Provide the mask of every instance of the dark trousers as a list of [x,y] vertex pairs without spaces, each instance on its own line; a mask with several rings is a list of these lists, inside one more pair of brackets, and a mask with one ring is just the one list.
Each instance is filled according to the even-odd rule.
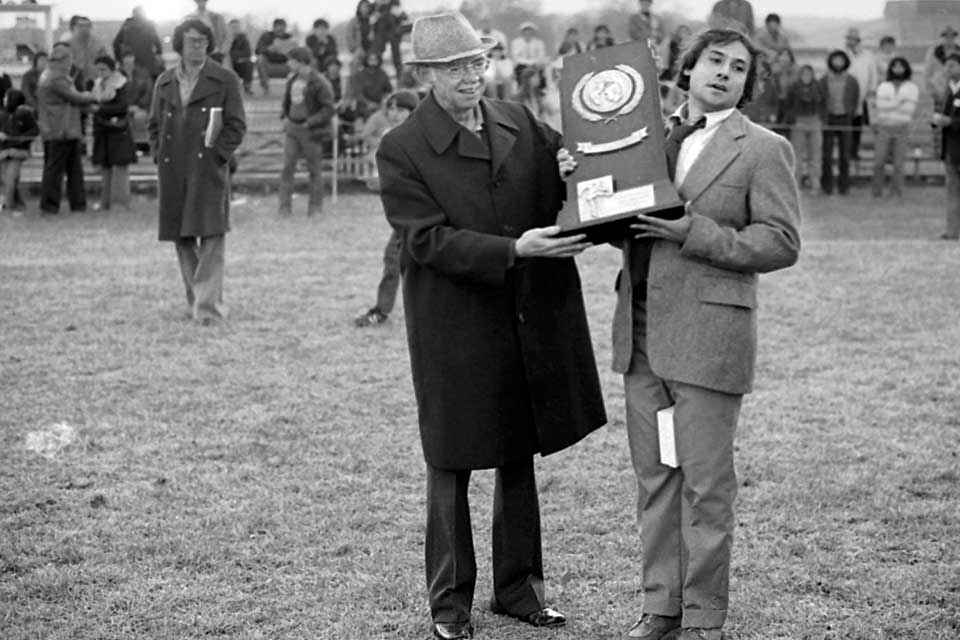
[[852,117],[843,115],[828,115],[823,133],[821,184],[824,192],[831,193],[834,187],[833,157],[834,145],[838,147],[838,169],[837,188],[842,195],[849,190],[850,182],[849,166],[850,158],[851,132],[849,128],[852,122]]
[[66,173],[68,202],[72,211],[82,211],[86,209],[85,191],[83,177],[81,139],[44,141],[44,163],[41,186],[40,209],[48,213],[57,213],[60,206],[63,178]]
[[[533,457],[496,469],[493,513],[492,546],[494,597],[501,608],[512,614],[523,616],[544,607],[544,595],[539,508],[533,461]],[[476,568],[468,500],[469,470],[452,471],[435,468],[427,464],[427,521],[425,555],[426,574],[432,618],[437,622],[469,622],[476,579]]]
[[401,243],[399,234],[393,230],[384,249],[383,260],[383,269],[381,279],[377,289],[376,308],[385,315],[389,315],[394,306],[400,281],[400,263]]

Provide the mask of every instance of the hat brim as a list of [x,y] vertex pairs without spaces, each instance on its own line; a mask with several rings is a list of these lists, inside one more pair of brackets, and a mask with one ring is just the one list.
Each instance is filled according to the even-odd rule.
[[498,43],[497,39],[485,36],[480,36],[481,43],[480,47],[457,53],[452,55],[439,58],[407,60],[403,63],[409,65],[422,64],[442,64],[487,53]]

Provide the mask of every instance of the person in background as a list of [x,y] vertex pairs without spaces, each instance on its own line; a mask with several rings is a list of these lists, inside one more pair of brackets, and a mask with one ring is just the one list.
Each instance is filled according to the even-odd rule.
[[310,178],[307,215],[312,216],[321,213],[323,197],[323,179],[322,172],[324,144],[332,139],[332,119],[336,112],[333,90],[326,78],[315,69],[312,55],[307,47],[294,47],[288,54],[291,73],[286,83],[282,105],[282,117],[285,122],[284,161],[279,188],[279,215],[290,215],[292,211],[292,196],[294,188],[294,175],[298,161],[302,158],[306,161]]
[[326,63],[325,67],[322,72],[329,83],[333,92],[335,103],[339,105],[344,98],[342,71],[342,65],[339,59],[329,59]]
[[570,54],[578,54],[584,51],[583,45],[580,41],[580,35],[579,30],[575,27],[569,27],[565,33],[563,40],[560,45],[558,51],[558,55],[562,56]]
[[519,28],[520,35],[512,41],[511,46],[510,56],[514,63],[515,77],[518,83],[524,69],[531,66],[542,69],[548,60],[544,41],[539,37],[537,26],[533,23],[528,21],[521,24]]
[[506,34],[493,26],[489,16],[484,16],[479,19],[477,31],[480,36],[495,40],[505,52],[509,44]]
[[374,5],[373,20],[374,34],[372,50],[378,53],[383,58],[388,44],[390,48],[391,60],[395,70],[395,77],[400,78],[403,69],[401,43],[403,36],[410,30],[410,21],[400,4],[400,0],[375,0]]
[[903,164],[909,139],[909,129],[919,101],[919,87],[911,80],[912,70],[908,61],[902,57],[895,57],[890,62],[886,75],[886,80],[878,85],[874,120],[875,144],[872,189],[874,197],[882,197],[883,193],[885,166],[888,156],[892,156],[893,171],[891,185],[891,195],[899,197],[903,195]]
[[228,42],[230,34],[226,20],[222,14],[212,11],[207,8],[208,0],[194,0],[196,7],[195,11],[184,16],[183,20],[197,19],[205,23],[210,28],[214,35],[214,48],[209,57],[217,62],[222,64],[225,60],[228,49]]
[[946,186],[946,219],[945,230],[940,239],[956,241],[960,238],[960,52],[955,51],[948,54],[944,62],[946,88],[944,92],[945,97],[941,111],[933,113],[932,124],[941,129],[941,157],[944,163]]
[[465,640],[473,637],[471,618],[477,575],[468,494],[472,470],[496,468],[493,492],[492,611],[535,627],[560,627],[567,618],[546,604],[534,454],[547,455],[573,445],[605,423],[606,418],[574,256],[589,247],[581,234],[557,239],[556,217],[565,191],[555,161],[560,136],[537,121],[519,104],[483,99],[483,73],[493,40],[482,39],[461,14],[449,13],[420,18],[413,26],[413,62],[431,91],[409,119],[383,136],[377,156],[386,219],[401,237],[404,311],[426,472],[427,513],[425,563],[433,635],[443,640]]
[[609,28],[606,24],[599,24],[594,27],[593,36],[587,45],[587,49],[591,50],[614,46],[615,42]]
[[709,28],[727,28],[739,31],[752,38],[755,31],[755,20],[752,4],[746,0],[719,0],[715,4],[708,19]]
[[761,50],[755,55],[756,77],[756,82],[754,86],[754,95],[742,108],[742,113],[755,123],[766,128],[773,130],[776,124],[779,110],[779,96],[776,79],[771,62]]
[[776,125],[773,130],[789,139],[789,129],[785,124],[785,109],[784,105],[789,88],[797,79],[798,71],[793,51],[789,49],[782,49],[773,60],[771,70],[775,87],[777,91],[777,97],[778,103],[777,108]]
[[288,64],[287,52],[296,45],[292,36],[287,30],[286,20],[277,17],[273,22],[271,30],[263,33],[258,40],[255,49],[257,57],[257,66],[259,79],[264,95],[269,95],[269,81],[271,76],[279,76],[286,77],[290,70]]
[[121,206],[130,208],[130,192],[128,166],[136,162],[136,155],[129,118],[129,81],[117,68],[115,60],[108,56],[102,56],[95,61],[96,77],[92,91],[98,102],[93,118],[93,141],[92,164],[101,168],[101,198],[97,209],[110,210],[114,197]]
[[805,186],[815,192],[821,190],[820,178],[822,161],[823,115],[826,111],[826,98],[821,84],[816,81],[813,66],[804,64],[799,70],[797,80],[788,88],[784,104],[784,121],[790,133],[790,139],[796,155],[796,178],[801,187]]
[[[387,321],[395,303],[401,276],[400,266],[401,248],[399,233],[394,228],[391,232],[383,252],[383,268],[374,306],[354,319],[354,325],[359,328],[381,325]],[[393,94],[386,99],[383,109],[375,113],[366,123],[362,135],[365,146],[371,159],[375,159],[376,154],[383,136],[389,131],[404,122],[416,108],[419,101],[417,94],[411,91],[402,90]],[[368,182],[368,186],[379,191],[379,175],[375,184]]]
[[374,32],[372,21],[374,5],[368,0],[359,0],[355,13],[348,23],[346,40],[347,48],[351,55],[350,70],[351,74],[360,70],[365,63],[367,53],[372,50]]
[[679,66],[682,55],[692,36],[692,31],[688,25],[684,24],[679,24],[671,35],[667,44],[665,60],[663,62],[663,69],[660,74],[660,81],[675,81],[679,72]]
[[23,92],[27,105],[36,111],[37,103],[37,85],[41,74],[47,66],[48,54],[44,51],[39,51],[34,54],[32,59],[31,68],[25,72],[21,79],[21,91]]
[[311,52],[315,61],[316,69],[322,72],[327,66],[328,61],[332,58],[338,58],[338,48],[336,40],[329,32],[330,26],[328,21],[322,18],[313,21],[313,27],[311,33],[307,35],[305,42],[306,46]]
[[13,81],[11,77],[4,71],[0,68],[0,103],[2,103],[3,97],[9,89],[13,88]]
[[0,205],[17,218],[25,212],[26,206],[19,189],[20,176],[23,163],[30,157],[30,147],[39,131],[34,111],[26,102],[24,93],[15,89],[8,89],[0,106],[0,183],[2,187]]
[[75,15],[70,18],[69,26],[70,30],[70,36],[69,40],[73,64],[78,73],[77,81],[78,87],[88,91],[97,76],[95,68],[95,60],[107,55],[107,49],[99,39],[92,34],[92,21],[85,16]]
[[231,19],[228,24],[230,39],[228,54],[230,66],[241,80],[244,92],[247,96],[252,96],[253,66],[253,53],[251,44],[240,21],[236,19]]
[[885,35],[879,41],[878,49],[874,56],[877,68],[877,77],[882,80],[886,77],[890,61],[898,55],[896,39],[893,36]]
[[543,102],[545,93],[545,85],[543,81],[543,75],[538,67],[529,66],[522,71],[518,84],[517,90],[510,99],[523,105],[539,120],[542,120],[544,115],[544,106]]
[[845,36],[846,52],[850,61],[849,73],[858,82],[859,100],[852,124],[852,129],[850,145],[850,158],[855,161],[859,156],[860,141],[863,127],[870,124],[869,102],[873,101],[878,81],[876,63],[872,53],[863,48],[859,30],[855,28],[849,28]]
[[164,63],[162,57],[162,44],[154,24],[146,18],[143,6],[135,6],[132,12],[132,16],[125,20],[114,39],[112,45],[113,52],[115,59],[120,60],[123,56],[123,52],[128,50],[134,53],[137,66],[147,71],[151,79],[151,85],[164,69]]
[[924,63],[924,84],[926,89],[934,99],[934,110],[938,112],[942,110],[946,96],[947,85],[946,60],[951,53],[960,52],[960,45],[957,41],[958,32],[951,26],[947,24],[940,33],[941,41],[937,44],[930,47],[926,53]]
[[125,77],[127,82],[126,87],[127,99],[130,111],[145,116],[149,110],[152,97],[153,83],[148,71],[136,64],[135,54],[129,50],[124,50],[122,54],[119,70]]
[[365,119],[379,108],[384,98],[395,90],[388,76],[382,68],[382,61],[380,56],[374,52],[369,52],[366,57],[364,66],[350,78],[348,96],[355,106],[358,118]]
[[560,84],[564,59],[563,57],[556,57],[547,67],[545,71],[546,81],[541,102],[541,113],[540,120],[555,131],[562,134],[562,98],[560,92]]
[[489,98],[503,100],[509,98],[513,93],[513,87],[515,80],[515,70],[513,61],[507,57],[503,46],[498,40],[490,52],[490,65],[484,74],[485,86],[485,95]]
[[663,42],[664,34],[660,18],[652,12],[652,0],[638,0],[638,11],[630,15],[628,23],[628,35],[631,40],[648,42],[651,46],[658,49]]
[[47,69],[40,75],[37,92],[38,110],[38,126],[44,145],[44,163],[41,181],[41,194],[40,207],[42,214],[58,214],[60,206],[64,176],[66,176],[68,201],[72,212],[86,211],[86,198],[82,162],[82,145],[81,110],[97,101],[92,93],[77,91],[73,77],[69,75],[72,64],[69,46],[61,43],[54,46],[49,57]]
[[765,53],[769,60],[775,61],[781,52],[791,50],[789,39],[785,32],[782,30],[781,19],[779,15],[775,13],[771,13],[766,16],[763,30],[756,35],[756,43],[759,49]]
[[836,185],[839,195],[847,195],[850,185],[849,165],[850,159],[852,128],[857,107],[860,102],[859,85],[849,72],[850,60],[845,51],[835,49],[827,57],[827,73],[819,80],[826,103],[822,150],[821,185],[823,193],[832,195],[834,188],[833,157],[834,144],[838,149],[838,176]]
[[223,282],[225,254],[225,234],[229,231],[230,171],[231,160],[247,129],[240,82],[236,74],[209,59],[215,48],[214,32],[202,20],[190,19],[178,25],[173,32],[173,49],[181,57],[175,67],[167,70],[158,78],[153,96],[148,124],[150,142],[157,165],[159,240],[174,242],[191,318],[205,326],[215,325],[225,319],[227,310],[223,302]]

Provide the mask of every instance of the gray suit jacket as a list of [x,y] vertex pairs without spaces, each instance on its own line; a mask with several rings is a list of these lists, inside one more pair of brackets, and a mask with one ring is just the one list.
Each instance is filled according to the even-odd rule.
[[[722,124],[689,171],[679,190],[682,199],[690,203],[692,225],[684,245],[664,240],[654,241],[647,282],[646,325],[646,350],[651,369],[659,377],[732,394],[744,394],[752,389],[756,352],[757,274],[788,267],[796,262],[800,248],[798,191],[794,177],[794,153],[786,139],[752,123],[737,110]],[[625,243],[623,277],[618,278],[618,297],[613,326],[613,369],[618,372],[628,372],[633,352],[632,293],[629,264],[634,242]]]

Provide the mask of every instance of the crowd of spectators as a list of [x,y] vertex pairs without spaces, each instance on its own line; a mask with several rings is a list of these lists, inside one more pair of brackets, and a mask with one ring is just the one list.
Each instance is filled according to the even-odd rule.
[[[945,26],[940,42],[931,46],[924,63],[922,80],[911,79],[911,68],[891,36],[883,37],[874,51],[865,47],[857,28],[848,29],[842,46],[829,53],[819,78],[812,65],[799,65],[779,15],[771,14],[755,29],[753,8],[747,0],[718,0],[708,18],[708,26],[736,28],[751,36],[762,53],[756,90],[744,112],[751,118],[792,140],[798,156],[797,176],[804,187],[845,194],[850,186],[850,164],[859,157],[862,129],[871,126],[875,142],[874,193],[883,194],[885,163],[892,158],[891,192],[902,192],[902,166],[920,89],[933,96],[935,109],[941,110],[947,95],[946,62],[951,53],[960,52],[955,29]],[[142,139],[154,81],[164,69],[163,46],[154,25],[137,6],[108,46],[93,34],[91,19],[76,14],[69,20],[69,35],[50,52],[38,51],[20,84],[24,108],[33,110],[44,145],[42,210],[53,214],[59,205],[62,176],[66,175],[71,209],[85,209],[79,158],[86,154],[85,141],[92,122],[93,162],[103,170],[104,185],[117,187],[116,198],[101,197],[98,208],[124,202],[129,191],[126,167],[137,159],[129,153],[135,139]],[[277,16],[269,30],[250,36],[241,22],[209,9],[207,0],[195,0],[195,10],[183,18],[202,21],[214,34],[210,58],[236,72],[248,97],[254,96],[254,74],[263,95],[270,95],[272,80],[285,80],[281,114],[290,128],[301,118],[288,112],[291,95],[302,98],[301,83],[324,84],[322,112],[339,115],[341,143],[360,142],[364,125],[398,89],[424,93],[417,78],[403,64],[401,44],[411,26],[399,0],[359,0],[340,43],[325,18],[317,18],[304,38],[291,33],[285,19]],[[570,25],[554,47],[548,47],[536,21],[522,21],[510,35],[496,28],[489,17],[477,18],[477,33],[496,42],[484,77],[487,96],[521,102],[543,121],[560,130],[559,78],[563,57],[617,44],[611,25],[597,23],[588,33]],[[669,31],[649,0],[638,0],[637,9],[619,29],[630,39],[648,42],[659,66],[664,115],[670,115],[686,98],[677,85],[678,64],[694,30],[687,24],[675,24]],[[299,156],[314,158],[303,137],[287,133],[285,140],[300,151],[286,150],[287,166]],[[329,152],[331,137],[328,117],[321,133],[313,132],[325,152]],[[121,85],[121,91],[97,90],[94,84]]]

